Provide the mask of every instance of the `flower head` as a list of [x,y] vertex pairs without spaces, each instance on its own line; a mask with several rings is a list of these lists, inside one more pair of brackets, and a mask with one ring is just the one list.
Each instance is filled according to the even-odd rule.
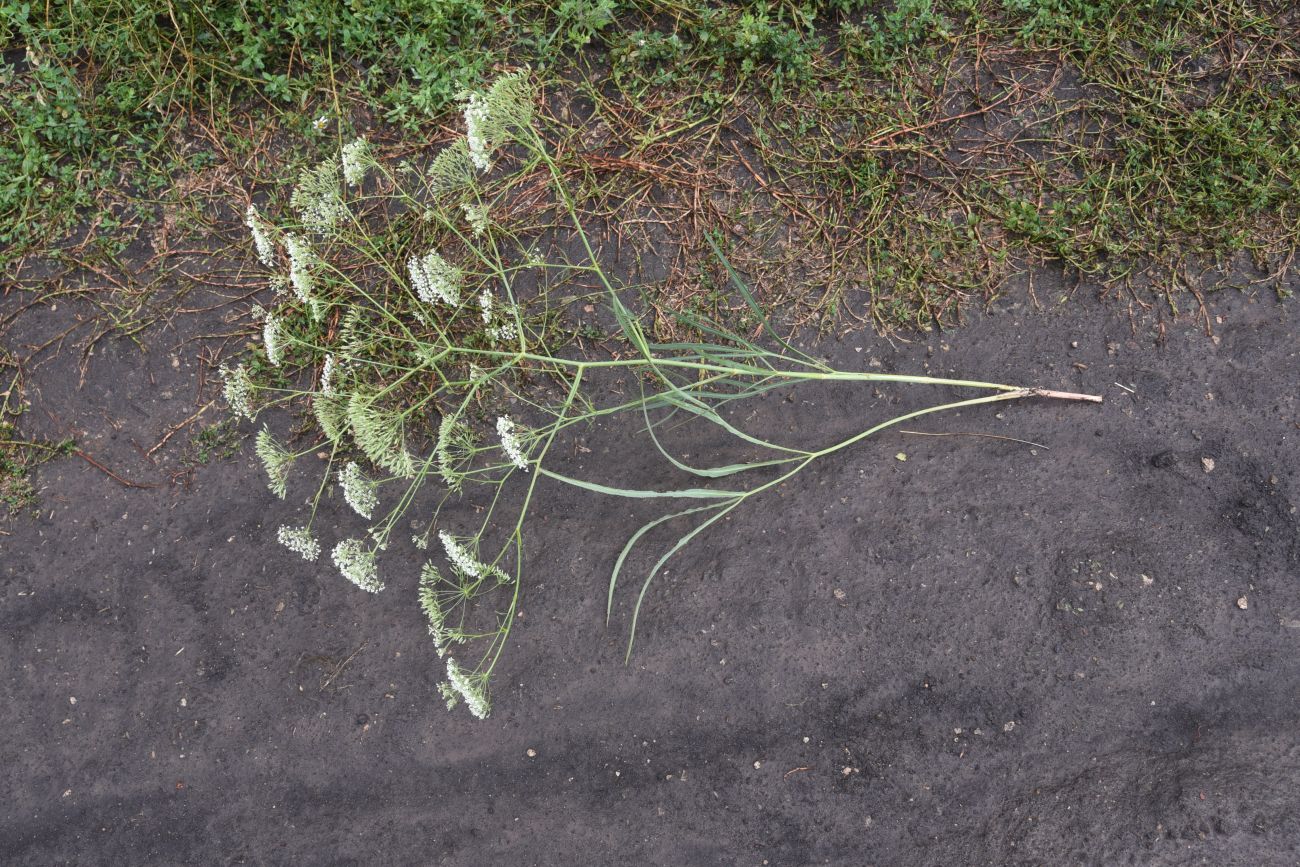
[[363,182],[366,172],[374,163],[368,142],[363,138],[358,138],[343,146],[341,153],[342,172],[345,182],[350,186],[358,186]]
[[487,675],[474,672],[467,672],[450,656],[447,660],[447,684],[450,690],[439,690],[447,700],[449,709],[455,705],[457,699],[463,700],[472,715],[479,719],[486,719],[490,712],[490,704],[487,694]]
[[283,335],[282,324],[279,318],[272,313],[268,312],[263,323],[263,342],[268,361],[274,366],[279,366],[283,359],[284,346],[282,341]]
[[448,559],[456,570],[467,577],[475,578],[480,576],[486,571],[488,567],[471,554],[467,548],[462,545],[446,531],[439,531],[439,538],[443,546]]
[[320,546],[318,542],[311,534],[309,529],[305,527],[297,528],[282,526],[278,530],[278,538],[279,542],[293,552],[298,554],[308,561],[313,561],[319,556]]
[[313,168],[303,170],[291,195],[290,203],[303,225],[309,229],[322,234],[330,232],[347,214],[341,197],[339,185],[340,165],[337,159],[331,158],[323,161]]
[[481,236],[487,229],[489,225],[489,214],[487,206],[482,204],[476,205],[463,202],[461,206],[472,231],[475,236]]
[[370,519],[378,502],[375,483],[366,477],[361,468],[355,461],[351,461],[338,473],[338,479],[345,500],[352,509],[363,518]]
[[331,353],[326,355],[321,369],[319,390],[321,395],[331,396],[335,393],[333,380],[336,368],[336,357]]
[[268,486],[271,492],[283,500],[286,496],[288,475],[295,457],[277,441],[264,425],[255,440],[255,452],[262,462],[268,477]]
[[440,657],[444,656],[451,638],[445,624],[446,613],[438,597],[437,587],[444,580],[439,570],[430,563],[426,563],[422,568],[420,578],[419,600],[429,622],[429,632],[433,639],[435,649]]
[[297,235],[290,233],[285,235],[284,241],[290,262],[290,283],[295,293],[302,302],[310,306],[315,305],[313,294],[315,286],[313,271],[319,261],[310,243],[305,239]]
[[412,256],[408,261],[408,271],[412,285],[420,299],[430,305],[440,300],[449,305],[457,305],[460,300],[460,286],[463,280],[463,274],[460,269],[449,263],[435,251],[431,251],[423,256]]
[[383,589],[384,585],[379,579],[374,550],[365,549],[362,540],[348,539],[338,543],[332,551],[332,559],[345,578],[367,592],[376,593]]
[[440,422],[434,453],[438,473],[451,491],[460,491],[465,475],[458,470],[458,466],[464,459],[472,444],[472,435],[468,427],[460,422],[458,416],[447,412]]
[[233,369],[221,367],[221,374],[224,381],[223,394],[226,401],[231,410],[237,416],[242,416],[251,421],[256,414],[252,402],[252,397],[256,388],[244,366],[240,365]]
[[516,424],[507,416],[500,416],[496,423],[496,428],[503,450],[512,463],[517,467],[525,471],[529,470],[529,463],[524,453],[523,446],[516,432]]
[[466,126],[466,138],[470,158],[476,168],[483,173],[491,168],[490,155],[493,146],[488,137],[491,120],[489,108],[483,97],[475,93],[470,93],[463,113]]
[[250,203],[245,214],[245,224],[250,231],[258,257],[262,264],[269,268],[275,267],[276,261],[274,246],[259,215],[255,206]]

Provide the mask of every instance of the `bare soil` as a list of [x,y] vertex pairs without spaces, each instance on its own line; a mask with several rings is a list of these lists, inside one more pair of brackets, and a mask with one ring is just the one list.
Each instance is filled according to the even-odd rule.
[[[0,817],[0,860],[5,864],[1036,865],[1287,865],[1300,863],[1300,401],[1300,338],[1292,309],[1263,291],[1217,295],[1208,336],[1199,321],[1165,323],[1078,298],[1059,313],[1012,305],[909,344],[864,334],[818,347],[842,365],[944,373],[1105,394],[1102,406],[1035,401],[927,418],[908,429],[963,435],[930,437],[892,432],[827,461],[694,542],[651,589],[631,665],[622,665],[628,608],[604,625],[605,578],[626,536],[649,512],[551,483],[532,531],[524,612],[501,665],[489,721],[443,711],[434,688],[442,673],[414,599],[419,553],[393,550],[384,565],[390,589],[372,598],[349,585],[325,562],[309,566],[275,543],[274,529],[301,512],[267,493],[250,451],[185,470],[188,430],[146,458],[165,433],[213,396],[188,337],[216,330],[198,317],[153,336],[147,355],[126,341],[102,340],[81,377],[77,352],[62,352],[31,371],[30,434],[75,435],[83,452],[40,469],[41,511],[0,525],[1,764],[8,786]],[[750,421],[757,432],[821,439],[945,395],[920,388],[801,391]],[[12,345],[33,345],[77,315],[71,305],[25,317]],[[672,468],[647,461],[637,487],[672,484]],[[598,445],[560,471],[597,474]],[[632,425],[592,439],[633,442]],[[335,503],[325,523],[353,524]]]

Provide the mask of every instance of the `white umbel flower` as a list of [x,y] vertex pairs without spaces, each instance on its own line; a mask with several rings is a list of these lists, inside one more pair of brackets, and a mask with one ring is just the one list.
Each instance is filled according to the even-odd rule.
[[491,117],[488,105],[480,95],[471,93],[468,98],[464,112],[466,128],[466,140],[471,161],[480,172],[486,172],[491,168],[490,154],[492,146],[488,139]]
[[285,235],[284,241],[290,262],[290,283],[297,297],[305,304],[310,306],[314,304],[313,295],[315,283],[312,271],[318,262],[315,252],[307,240],[297,235],[290,233]]
[[460,423],[457,416],[446,414],[440,422],[434,451],[436,466],[441,477],[451,491],[457,491],[461,489],[464,477],[457,467],[472,444],[468,428]]
[[318,557],[320,550],[319,542],[314,538],[307,527],[295,528],[281,525],[278,530],[278,539],[280,543],[309,562],[314,560]]
[[368,592],[377,593],[385,587],[379,579],[375,554],[372,550],[367,550],[361,540],[347,539],[338,543],[332,551],[332,559],[343,576],[360,588]]
[[268,268],[275,268],[276,261],[274,245],[267,232],[266,227],[262,222],[255,206],[250,204],[246,210],[245,219],[245,224],[250,231],[259,261]]
[[338,473],[338,480],[345,500],[352,509],[363,518],[370,519],[378,502],[375,483],[366,477],[361,468],[355,461],[351,461]]
[[420,579],[419,600],[429,622],[429,631],[439,657],[443,657],[450,642],[450,636],[445,624],[446,614],[438,597],[437,586],[443,582],[442,575],[436,567],[426,562],[421,570]]
[[337,159],[330,158],[311,168],[302,172],[292,193],[290,203],[303,225],[314,231],[323,234],[330,232],[347,214],[341,197],[339,183],[340,167]]
[[471,553],[446,531],[439,531],[439,538],[443,546],[448,559],[458,571],[469,577],[477,578],[487,570],[487,566],[476,559]]
[[256,414],[252,402],[252,398],[255,387],[247,371],[242,364],[232,370],[224,367],[220,368],[224,383],[223,388],[223,394],[227,404],[237,417],[242,416],[251,421]]
[[496,423],[496,428],[503,450],[512,463],[521,470],[528,471],[529,463],[524,453],[522,444],[516,432],[516,424],[507,416],[499,416]]
[[482,320],[485,324],[490,323],[492,318],[493,297],[488,289],[483,289],[478,296],[478,302],[480,309]]
[[489,225],[489,214],[487,206],[482,204],[476,205],[463,202],[461,206],[472,231],[475,236],[481,236],[487,229]]
[[282,324],[279,318],[272,313],[268,312],[263,323],[263,342],[268,361],[274,366],[279,366],[282,362],[284,349]]
[[439,300],[449,305],[457,305],[460,300],[460,286],[463,280],[463,274],[460,269],[449,263],[435,251],[431,251],[423,256],[412,256],[408,261],[408,273],[417,295],[424,303],[433,304]]
[[465,672],[454,659],[449,657],[447,661],[447,682],[453,694],[440,690],[447,699],[449,708],[455,705],[455,697],[463,700],[472,715],[481,720],[487,718],[490,712],[490,704],[486,691],[486,677],[481,674]]
[[320,394],[327,396],[333,396],[335,392],[333,379],[336,368],[336,359],[333,353],[329,353],[326,357],[322,365],[320,379]]
[[286,497],[288,476],[295,456],[287,450],[273,437],[265,425],[258,434],[255,441],[255,452],[263,464],[268,478],[268,489],[282,500]]
[[363,138],[358,138],[343,146],[341,153],[342,172],[345,182],[350,186],[358,186],[363,182],[366,172],[373,162],[368,142]]

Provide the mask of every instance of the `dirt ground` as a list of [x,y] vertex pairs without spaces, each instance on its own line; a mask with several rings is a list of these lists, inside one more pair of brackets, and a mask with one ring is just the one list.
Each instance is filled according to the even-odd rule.
[[[1013,305],[909,344],[864,334],[820,347],[843,366],[944,373],[1105,394],[1102,406],[1028,401],[920,420],[908,429],[1013,436],[1042,446],[974,436],[927,437],[893,432],[832,458],[694,542],[651,590],[631,665],[622,665],[628,608],[604,626],[605,579],[624,538],[649,512],[551,483],[542,490],[545,512],[533,526],[524,611],[499,670],[489,721],[444,711],[433,688],[442,674],[414,598],[419,552],[394,550],[383,563],[390,589],[372,598],[347,583],[325,561],[309,566],[275,543],[274,528],[301,513],[266,492],[250,450],[182,472],[178,437],[148,459],[143,454],[196,408],[199,368],[186,338],[212,329],[199,320],[159,334],[146,355],[127,342],[101,341],[80,386],[77,352],[65,351],[32,371],[28,434],[75,435],[84,453],[137,489],[75,455],[39,470],[40,512],[0,524],[0,645],[4,650],[0,756],[9,795],[0,811],[0,860],[5,864],[1031,865],[1287,865],[1300,863],[1300,386],[1300,338],[1293,310],[1264,289],[1215,296],[1212,340],[1198,320],[1166,324],[1086,299],[1087,287],[1057,312]],[[823,438],[943,395],[930,389],[805,390],[755,416],[754,431]],[[596,474],[602,449],[634,438],[631,426],[601,431],[559,472]],[[68,307],[26,316],[15,346],[59,331]],[[672,469],[647,461],[636,487],[670,485]]]

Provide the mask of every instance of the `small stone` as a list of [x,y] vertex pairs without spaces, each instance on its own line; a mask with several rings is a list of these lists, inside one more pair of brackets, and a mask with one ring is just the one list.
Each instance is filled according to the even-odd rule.
[[1236,600],[1236,604],[1239,609],[1243,610],[1247,610],[1249,605],[1247,597],[1243,595]]
[[847,594],[841,589],[837,588],[833,590],[833,594],[834,598],[841,601],[845,599]]
[[803,743],[807,744],[810,742],[810,738],[808,736],[804,736],[802,739]]
[[1016,728],[1016,723],[1013,721],[1007,721],[1003,726],[1003,732],[1008,733],[1012,732]]
[[755,761],[752,766],[756,769],[760,769],[762,764],[761,761]]
[[537,751],[533,748],[527,748],[526,753],[527,757],[531,758],[535,758],[537,755]]
[[1141,574],[1141,578],[1143,586],[1152,586],[1154,582],[1154,578],[1150,576],[1145,574]]
[[1214,471],[1215,467],[1215,462],[1213,458],[1206,456],[1207,457],[1202,457],[1201,462],[1204,472],[1208,474]]
[[77,699],[75,696],[71,696],[70,695],[69,700],[70,705],[74,705],[74,707],[77,703]]
[[902,462],[906,462],[908,458],[905,452],[900,452],[895,455],[896,460]]

